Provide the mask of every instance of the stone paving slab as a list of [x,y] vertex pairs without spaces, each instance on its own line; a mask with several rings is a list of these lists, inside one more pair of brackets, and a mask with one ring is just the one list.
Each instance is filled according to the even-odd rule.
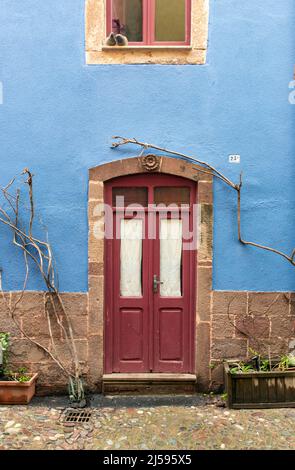
[[218,449],[222,450],[239,449],[270,449],[295,450],[295,409],[259,410],[229,410],[218,406],[219,400],[201,395],[192,396],[158,397],[104,397],[98,395],[92,397],[86,410],[92,411],[92,417],[89,423],[72,425],[62,423],[61,419],[68,405],[66,397],[35,398],[29,406],[0,406],[0,450],[17,449],[35,450],[44,449],[64,449],[173,450],[201,450]]

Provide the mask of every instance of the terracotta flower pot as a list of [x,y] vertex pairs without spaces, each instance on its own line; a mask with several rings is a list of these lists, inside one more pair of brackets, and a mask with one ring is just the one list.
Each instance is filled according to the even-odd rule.
[[24,404],[28,404],[31,400],[35,393],[35,386],[38,375],[37,373],[33,374],[30,380],[26,382],[10,381],[0,381],[0,404],[5,405],[19,404],[20,405]]

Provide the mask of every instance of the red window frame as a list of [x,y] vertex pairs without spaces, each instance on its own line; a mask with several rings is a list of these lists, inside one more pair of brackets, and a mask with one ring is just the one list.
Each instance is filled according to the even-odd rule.
[[[191,0],[186,0],[186,28],[185,41],[155,41],[155,16],[156,0],[143,0],[143,42],[129,42],[129,45],[134,46],[186,46],[190,45],[191,39]],[[106,30],[108,36],[112,31],[112,0],[106,0]]]

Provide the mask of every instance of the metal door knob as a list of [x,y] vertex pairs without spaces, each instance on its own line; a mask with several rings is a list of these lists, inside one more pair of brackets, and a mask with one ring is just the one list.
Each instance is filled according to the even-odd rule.
[[161,284],[163,284],[163,281],[158,280],[156,273],[153,277],[153,292],[156,293],[158,292],[158,286]]

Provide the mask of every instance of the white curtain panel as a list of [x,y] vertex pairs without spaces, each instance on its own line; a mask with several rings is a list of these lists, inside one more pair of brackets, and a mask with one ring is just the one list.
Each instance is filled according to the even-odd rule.
[[181,297],[181,270],[182,248],[182,220],[171,219],[167,220],[160,220],[160,280],[164,283],[160,285],[160,295],[164,297]]
[[120,288],[121,296],[126,297],[138,297],[142,296],[142,277],[141,273],[142,269],[142,245],[143,221],[135,219],[125,220],[121,219],[121,238],[120,261]]

